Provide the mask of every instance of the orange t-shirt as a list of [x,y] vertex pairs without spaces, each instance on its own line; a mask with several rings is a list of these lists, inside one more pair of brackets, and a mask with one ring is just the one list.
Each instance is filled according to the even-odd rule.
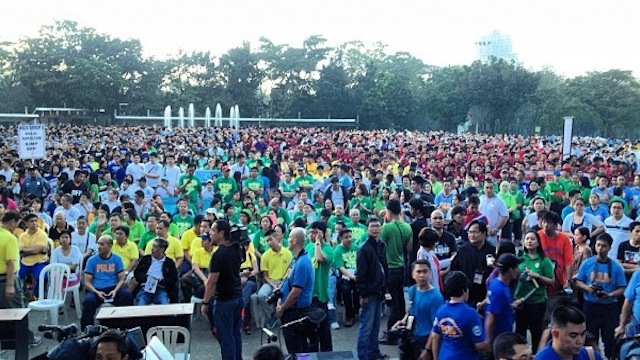
[[566,267],[573,265],[573,249],[570,238],[566,234],[559,232],[555,237],[551,238],[545,234],[544,230],[539,230],[538,234],[541,240],[541,245],[546,256],[554,263],[555,269],[555,285],[547,288],[548,294],[550,296],[556,295],[561,290],[568,280],[567,278]]

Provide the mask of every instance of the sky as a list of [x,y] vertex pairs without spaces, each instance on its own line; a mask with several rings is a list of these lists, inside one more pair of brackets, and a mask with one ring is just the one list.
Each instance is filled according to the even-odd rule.
[[395,0],[329,0],[323,1],[293,0],[113,0],[105,1],[83,0],[3,0],[3,20],[0,24],[0,41],[36,36],[40,26],[53,24],[54,20],[72,20],[103,33],[123,39],[133,38],[141,40],[145,55],[162,59],[175,55],[180,49],[187,52],[208,50],[217,56],[247,41],[257,48],[259,37],[266,37],[274,43],[300,47],[304,39],[312,35],[323,35],[331,47],[355,39],[370,44],[378,41],[388,45],[388,52],[407,51],[430,65],[442,66],[470,64],[476,57],[476,41],[496,30],[510,37],[519,61],[530,70],[550,68],[559,74],[569,77],[581,75],[589,71],[605,71],[611,69],[633,70],[636,77],[640,77],[640,42],[636,38],[640,31],[640,0],[593,1],[555,0],[518,1],[514,0]]

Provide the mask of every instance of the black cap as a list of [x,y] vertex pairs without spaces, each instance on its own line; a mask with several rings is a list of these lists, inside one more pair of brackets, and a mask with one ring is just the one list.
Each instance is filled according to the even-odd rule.
[[517,268],[517,267],[521,262],[522,264],[523,259],[519,258],[518,258],[514,255],[510,253],[505,253],[500,255],[498,259],[495,263],[495,266],[499,268],[504,269]]

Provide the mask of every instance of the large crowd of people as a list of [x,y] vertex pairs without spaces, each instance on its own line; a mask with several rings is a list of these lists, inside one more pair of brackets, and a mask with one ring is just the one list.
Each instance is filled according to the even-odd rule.
[[[162,304],[199,300],[220,342],[223,359],[239,359],[242,352],[240,336],[257,328],[282,326],[288,352],[332,351],[332,332],[342,327],[358,326],[357,352],[360,359],[384,359],[378,343],[400,344],[403,359],[475,358],[510,353],[509,340],[515,350],[530,333],[530,352],[542,359],[567,356],[591,356],[584,346],[587,333],[603,343],[604,357],[614,357],[615,336],[640,320],[640,300],[637,291],[640,244],[640,181],[637,158],[638,142],[577,137],[563,160],[560,137],[454,134],[439,132],[332,130],[321,128],[242,128],[244,129],[62,126],[48,126],[45,159],[20,159],[15,126],[0,130],[0,286],[7,296],[0,301],[0,308],[18,307],[37,298],[40,273],[48,263],[66,263],[74,274],[68,286],[81,281],[84,291],[81,325],[93,324],[97,308],[107,301],[115,306]],[[236,249],[233,231],[245,228],[249,239]],[[385,307],[388,314],[384,325],[379,318]],[[338,318],[336,307],[344,307],[344,318]],[[34,346],[42,340],[32,335]],[[549,306],[559,299],[564,305]]]

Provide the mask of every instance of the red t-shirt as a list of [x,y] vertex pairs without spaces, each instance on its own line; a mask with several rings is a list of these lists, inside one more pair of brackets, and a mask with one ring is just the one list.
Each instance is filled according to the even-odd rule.
[[541,245],[545,254],[555,264],[555,285],[547,288],[549,296],[556,295],[561,290],[568,280],[567,278],[566,267],[573,264],[573,250],[570,238],[565,234],[560,232],[554,237],[547,236],[544,230],[539,230],[538,234],[541,240]]

